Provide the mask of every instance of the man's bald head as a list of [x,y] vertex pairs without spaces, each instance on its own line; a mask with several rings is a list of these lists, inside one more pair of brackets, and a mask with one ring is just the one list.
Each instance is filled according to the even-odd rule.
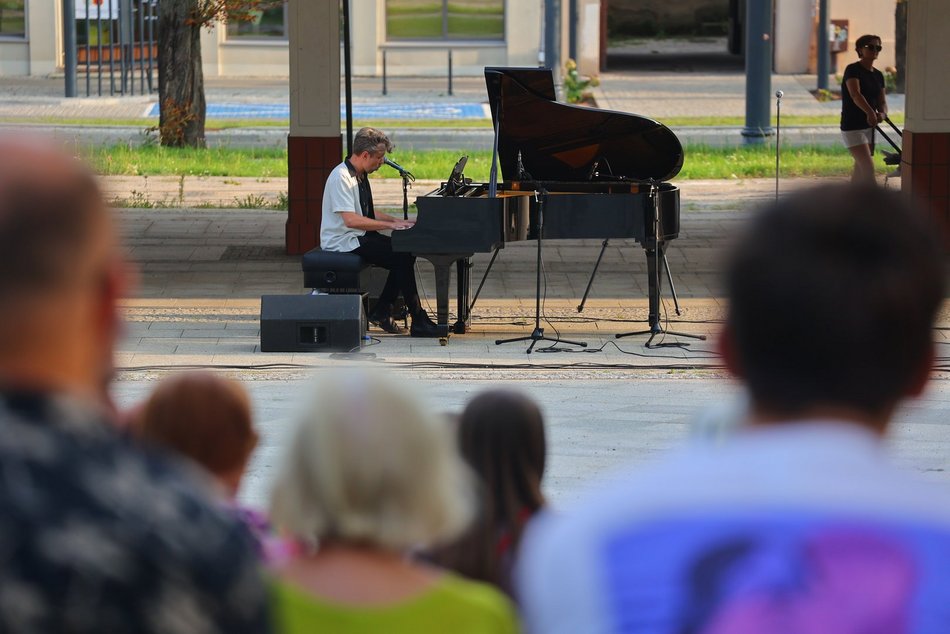
[[126,293],[130,273],[120,252],[111,219],[93,174],[80,162],[49,145],[29,138],[0,136],[0,384],[69,391],[102,399],[113,371],[113,350],[121,331],[118,301]]
[[94,176],[83,164],[47,144],[19,137],[7,138],[0,137],[0,307],[7,309],[11,303],[24,298],[57,291],[78,281],[78,277],[88,273],[87,265],[97,242],[96,234],[107,221],[104,203]]

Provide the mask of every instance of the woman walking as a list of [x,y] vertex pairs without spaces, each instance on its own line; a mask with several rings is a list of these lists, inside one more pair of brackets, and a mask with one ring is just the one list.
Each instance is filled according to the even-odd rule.
[[856,42],[856,51],[860,60],[847,66],[843,75],[841,90],[842,99],[841,128],[844,143],[854,158],[852,182],[874,182],[874,168],[872,160],[873,130],[887,116],[887,106],[885,96],[885,84],[883,74],[872,66],[882,49],[880,36],[867,34],[858,38]]

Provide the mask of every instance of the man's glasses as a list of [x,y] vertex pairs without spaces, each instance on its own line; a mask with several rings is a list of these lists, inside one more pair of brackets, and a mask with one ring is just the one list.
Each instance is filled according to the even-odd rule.
[[881,45],[877,45],[869,44],[870,45],[865,45],[865,48],[878,52],[881,52],[883,48]]

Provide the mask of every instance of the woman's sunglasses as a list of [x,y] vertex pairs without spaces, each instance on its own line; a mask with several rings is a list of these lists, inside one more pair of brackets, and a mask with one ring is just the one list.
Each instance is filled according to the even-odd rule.
[[870,45],[865,45],[864,48],[870,49],[875,51],[877,52],[881,52],[883,48],[881,45],[877,45],[869,44]]

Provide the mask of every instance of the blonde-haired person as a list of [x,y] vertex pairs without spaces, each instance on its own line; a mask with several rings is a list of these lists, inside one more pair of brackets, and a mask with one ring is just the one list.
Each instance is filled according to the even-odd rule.
[[273,590],[276,625],[285,633],[324,631],[346,634],[377,632],[396,633],[452,632],[456,634],[506,633],[518,631],[513,605],[494,588],[412,560],[409,551],[449,541],[465,529],[473,515],[472,481],[452,442],[450,429],[439,417],[424,410],[405,390],[379,377],[348,373],[325,378],[318,386],[310,408],[298,426],[274,488],[271,510],[273,522],[312,547],[278,568]]

